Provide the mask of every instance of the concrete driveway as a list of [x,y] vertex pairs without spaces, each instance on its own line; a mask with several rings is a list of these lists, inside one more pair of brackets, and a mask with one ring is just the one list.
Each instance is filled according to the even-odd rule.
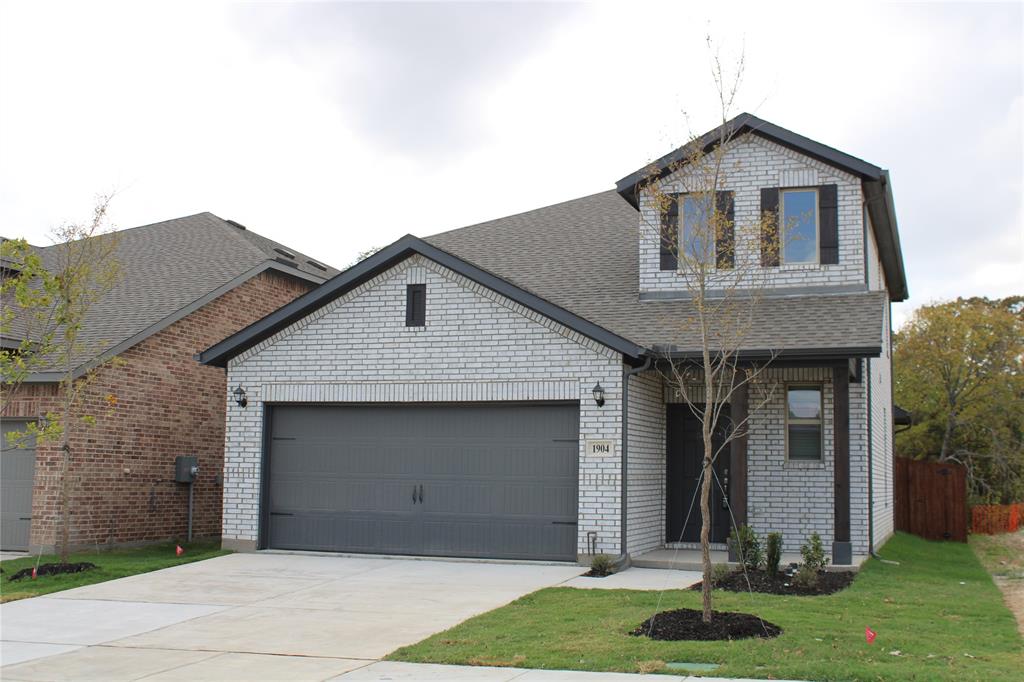
[[3,680],[227,680],[327,679],[365,666],[393,651],[541,588],[564,583],[586,570],[573,565],[537,565],[342,557],[263,553],[232,555],[1,605]]

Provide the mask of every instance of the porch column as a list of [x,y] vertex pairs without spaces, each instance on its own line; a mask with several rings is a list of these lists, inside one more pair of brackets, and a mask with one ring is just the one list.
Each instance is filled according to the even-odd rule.
[[849,436],[850,423],[849,406],[849,369],[845,363],[833,368],[833,388],[834,478],[834,533],[832,551],[832,560],[833,564],[848,565],[852,563],[852,547],[850,539],[850,469]]
[[730,441],[729,502],[737,526],[747,523],[747,459],[748,425],[745,421],[748,416],[748,385],[744,383],[735,388],[730,398],[730,415],[732,424],[743,424],[741,435]]

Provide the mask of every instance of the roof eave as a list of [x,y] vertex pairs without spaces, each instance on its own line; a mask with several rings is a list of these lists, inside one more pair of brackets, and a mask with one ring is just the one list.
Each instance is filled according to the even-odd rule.
[[866,206],[870,217],[889,294],[890,300],[894,302],[905,301],[909,296],[907,281],[899,236],[891,182],[887,171],[882,171],[880,178],[874,181],[864,181],[863,186]]
[[644,348],[511,283],[495,275],[411,235],[406,235],[326,282],[320,286],[197,355],[196,359],[203,364],[221,367],[226,367],[229,360],[305,317],[319,308],[414,254],[419,254],[453,271],[577,332],[586,337],[620,353],[629,360],[636,360],[644,356]]
[[[817,364],[841,363],[851,359],[874,357],[881,356],[881,346],[857,346],[855,347],[833,347],[774,349],[747,349],[736,352],[735,361],[742,363],[765,362],[789,363],[802,362]],[[682,350],[670,348],[663,348],[651,352],[652,357],[670,360],[689,361],[702,361],[702,352],[694,350]]]
[[881,168],[860,159],[761,119],[745,112],[700,137],[621,179],[616,184],[617,192],[635,208],[639,208],[639,188],[648,181],[664,177],[677,169],[694,150],[698,144],[704,153],[715,147],[721,138],[723,132],[731,138],[750,132],[812,158],[855,175],[865,180],[879,180],[884,172]]

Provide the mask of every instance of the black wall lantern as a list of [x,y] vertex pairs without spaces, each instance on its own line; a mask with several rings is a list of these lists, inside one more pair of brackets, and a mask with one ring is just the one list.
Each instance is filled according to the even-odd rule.
[[605,391],[598,381],[592,389],[592,393],[595,401],[598,406],[602,408],[605,403]]
[[245,390],[239,385],[234,389],[233,394],[236,402],[239,406],[243,408],[247,406],[247,398]]

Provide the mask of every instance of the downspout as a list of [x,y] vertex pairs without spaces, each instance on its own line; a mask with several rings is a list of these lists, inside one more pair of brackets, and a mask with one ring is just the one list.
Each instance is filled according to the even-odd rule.
[[629,566],[630,558],[627,549],[627,505],[628,483],[628,431],[629,381],[630,377],[648,370],[652,364],[651,357],[647,355],[642,366],[623,370],[622,390],[621,445],[620,449],[621,453],[620,512],[620,553],[615,562],[615,571],[623,570]]
[[874,550],[873,536],[874,522],[873,489],[874,472],[873,467],[873,401],[871,367],[871,359],[867,357],[865,361],[866,370],[863,380],[866,384],[867,404],[867,452],[868,474],[868,541],[869,555],[878,558]]

